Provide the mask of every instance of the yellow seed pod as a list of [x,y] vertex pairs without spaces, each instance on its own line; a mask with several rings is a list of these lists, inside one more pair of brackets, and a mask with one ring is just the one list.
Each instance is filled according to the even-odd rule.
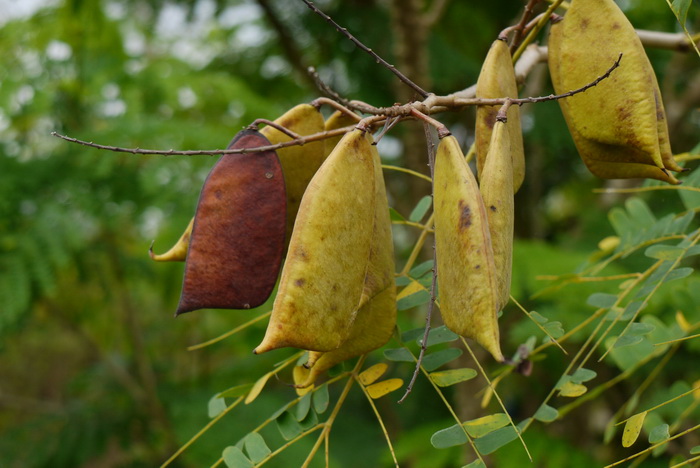
[[369,263],[364,280],[363,295],[357,314],[348,338],[338,349],[326,352],[310,352],[306,366],[312,370],[303,386],[310,385],[326,370],[343,361],[369,352],[386,344],[392,336],[396,322],[396,292],[394,280],[395,267],[392,236],[388,202],[377,147],[372,145],[375,175],[375,198],[374,221],[372,232],[372,243],[369,258]]
[[302,200],[296,220],[271,317],[264,339],[254,352],[259,353],[287,346],[314,351],[328,351],[338,348],[349,336],[362,294],[370,252],[375,200],[374,155],[371,144],[371,136],[360,130],[354,130],[344,136],[310,182]]
[[509,134],[511,127],[510,120],[506,123],[497,121],[494,126],[489,151],[480,180],[480,189],[487,214],[497,277],[499,304],[498,308],[502,309],[509,301],[510,297],[514,224],[514,197],[511,189],[513,173],[511,142]]
[[[502,40],[495,40],[492,45],[483,64],[476,86],[476,97],[481,98],[518,98],[516,78],[509,48],[506,42]],[[479,106],[477,110],[475,134],[476,143],[477,169],[479,180],[481,179],[491,140],[491,136],[500,106]],[[514,194],[521,187],[525,174],[525,163],[519,106],[514,105],[508,109],[507,118],[512,126],[509,135],[513,161],[513,188]]]
[[[335,111],[325,122],[325,130],[328,131],[350,126],[356,124],[360,121],[354,118],[345,112]],[[342,137],[340,134],[339,136],[328,138],[324,140],[325,150],[325,155],[328,156],[338,143]]]
[[[559,103],[571,134],[580,156],[590,171],[598,177],[609,179],[618,178],[652,178],[672,184],[679,184],[678,180],[670,174],[651,161],[649,155],[635,147],[605,144],[585,137],[581,134],[572,117],[571,105],[568,99],[559,99]],[[562,67],[561,48],[564,43],[563,36],[563,20],[551,26],[549,40],[549,67],[552,83],[561,83]],[[666,129],[666,134],[659,132],[659,140],[660,148],[664,148],[662,160],[668,169],[675,170],[681,169],[673,159],[671,154]],[[657,129],[665,127],[665,115],[661,112],[657,112]],[[654,101],[658,102],[662,109],[660,97]]]
[[501,363],[504,359],[500,349],[497,319],[498,299],[498,283],[486,211],[475,179],[455,138],[449,136],[442,139],[436,153],[434,172],[434,193],[435,237],[441,313],[446,326],[455,333],[473,339],[488,351]]
[[[586,91],[559,101],[573,137],[584,160],[593,173],[601,177],[612,178],[651,177],[671,183],[677,183],[674,177],[664,174],[667,169],[676,170],[681,169],[673,160],[668,142],[668,132],[664,111],[653,70],[635,30],[613,0],[574,0],[563,20],[552,26],[549,39],[549,62],[553,86],[559,94],[579,88],[593,81],[618,59],[619,53],[623,54],[620,66],[607,78]],[[636,166],[637,164],[655,166],[662,171]],[[621,167],[618,163],[632,163],[630,167]]]
[[[289,240],[302,197],[311,179],[323,162],[326,155],[324,141],[318,141],[300,145],[292,146],[276,150],[284,175],[287,198],[287,241]],[[324,122],[322,114],[314,107],[308,104],[301,104],[294,107],[277,119],[275,123],[299,135],[304,136],[322,132],[324,128]],[[273,144],[290,141],[291,137],[270,126],[266,126],[259,131]]]
[[173,247],[163,254],[155,254],[152,249],[152,244],[149,250],[149,255],[152,260],[161,262],[178,261],[185,261],[187,256],[188,249],[194,221],[192,217],[186,229]]

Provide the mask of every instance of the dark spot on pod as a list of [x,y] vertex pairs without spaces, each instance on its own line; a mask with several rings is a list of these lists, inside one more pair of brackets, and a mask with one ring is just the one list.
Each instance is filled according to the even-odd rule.
[[305,279],[301,278],[296,280],[295,281],[295,285],[301,287],[305,284]]
[[476,265],[475,268],[476,269],[480,269],[480,265]]
[[459,200],[458,205],[460,213],[459,228],[461,229],[465,229],[471,226],[471,211],[469,205],[464,202],[463,200]]
[[[284,180],[278,157],[274,151],[244,154],[226,154],[219,159],[205,181],[199,199],[185,269],[183,287],[177,314],[205,308],[246,309],[259,306],[268,299],[277,280],[283,257],[286,228],[286,198]],[[235,137],[228,147],[232,149],[257,147],[270,145],[269,141],[256,130],[244,130]],[[259,174],[271,174],[270,181],[261,181]]]
[[494,212],[498,211],[497,210],[496,206],[492,205],[490,205],[490,210]]

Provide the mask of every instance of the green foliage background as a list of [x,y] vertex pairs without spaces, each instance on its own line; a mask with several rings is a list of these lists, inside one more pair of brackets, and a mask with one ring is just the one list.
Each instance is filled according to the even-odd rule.
[[[300,72],[256,1],[58,0],[23,16],[12,1],[0,23],[0,410],[0,465],[9,467],[152,466],[160,464],[209,421],[206,406],[212,395],[238,384],[252,382],[287,355],[250,356],[265,327],[260,322],[233,338],[194,352],[185,348],[219,335],[252,318],[250,311],[205,311],[172,319],[181,283],[182,265],[151,264],[146,252],[153,238],[158,252],[176,240],[194,211],[199,189],[214,158],[138,156],[104,152],[66,143],[50,136],[51,130],[90,141],[125,147],[192,149],[221,149],[240,128],[256,118],[274,118],[293,105],[319,95]],[[597,242],[609,235],[634,236],[666,217],[696,212],[700,204],[693,193],[650,192],[642,195],[646,203],[592,192],[604,184],[587,173],[577,155],[555,102],[525,108],[528,176],[516,202],[518,240],[515,251],[513,295],[528,307],[570,331],[594,312],[593,293],[619,294],[618,282],[571,284],[532,299],[532,295],[557,282],[537,280],[538,275],[568,275],[596,263]],[[392,105],[396,89],[393,76],[360,52],[297,1],[270,2],[292,36],[304,65],[313,65],[341,94],[378,105]],[[427,49],[434,93],[448,93],[474,84],[487,49],[500,29],[516,22],[523,2],[450,2],[440,23],[430,32]],[[537,424],[525,435],[537,466],[597,466],[627,456],[618,443],[602,444],[606,423],[657,363],[653,362],[551,425]],[[454,422],[422,379],[404,405],[397,406],[393,395],[376,401],[392,436],[401,467],[458,467],[474,458],[466,445],[438,451],[430,445],[431,435]],[[333,466],[391,466],[392,462],[376,421],[360,392],[351,393],[333,430],[331,457]],[[208,466],[262,420],[295,396],[284,380],[271,382],[254,406],[243,406],[219,423],[177,460],[178,466]],[[663,85],[667,108],[683,113],[672,129],[674,149],[680,153],[696,146],[700,116],[688,103],[687,84],[698,80],[697,56],[653,49],[650,54]],[[498,388],[509,410],[517,420],[531,416],[565,369],[568,359],[553,347],[541,356],[530,376],[514,374]],[[385,2],[369,0],[326,1],[317,4],[392,62],[390,15]],[[657,329],[678,337],[674,313],[680,309],[692,325],[700,322],[697,272],[660,288],[644,311]],[[672,361],[650,384],[636,408],[649,408],[689,389],[698,382],[698,341],[691,340],[677,349]],[[664,2],[632,1],[627,13],[636,26],[674,32],[678,22]],[[504,347],[509,353],[541,332],[514,307],[502,319]],[[445,391],[466,420],[498,411],[497,407],[480,410],[482,382],[456,386]],[[406,195],[406,177],[386,173],[393,206],[406,217],[419,198]],[[609,266],[607,276],[646,270],[650,260],[639,253]],[[443,117],[465,143],[472,138],[473,111]],[[296,466],[307,455],[313,440],[297,443],[269,466]],[[601,384],[629,367],[621,356],[594,365]],[[417,235],[411,227],[394,226],[401,267]],[[494,453],[494,466],[522,466],[526,458],[521,447]],[[544,95],[551,89],[544,66],[529,79],[523,94]],[[400,324],[404,331],[420,325],[424,307],[401,313]],[[654,416],[670,424],[690,404],[681,402]],[[683,455],[700,440],[692,433],[668,452]],[[387,162],[401,162],[398,139],[387,138]],[[407,380],[410,365],[397,363],[390,372]],[[669,456],[646,461],[644,466],[668,466]],[[590,330],[585,328],[572,339],[576,350]],[[697,24],[697,8],[691,7],[687,24]],[[697,230],[697,221],[689,219],[684,234]],[[697,171],[685,185],[699,186]],[[697,409],[682,423],[699,420]],[[691,257],[682,266],[694,267],[698,257]],[[280,444],[275,430],[264,435]]]

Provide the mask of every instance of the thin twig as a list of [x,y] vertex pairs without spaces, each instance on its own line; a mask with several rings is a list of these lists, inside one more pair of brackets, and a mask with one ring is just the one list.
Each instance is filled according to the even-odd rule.
[[514,33],[512,42],[510,48],[511,48],[510,53],[514,53],[516,49],[519,45],[520,40],[524,32],[526,26],[534,11],[534,7],[542,0],[529,0],[525,7],[524,6],[523,14],[519,22],[514,29]]
[[302,0],[312,11],[323,18],[329,23],[339,32],[345,36],[359,48],[373,57],[377,63],[379,63],[388,69],[398,77],[402,81],[424,98],[428,97],[429,93],[424,90],[399,71],[395,66],[390,64],[352,35],[346,28],[342,27],[329,16],[319,9],[310,0]]
[[582,87],[559,95],[551,94],[547,96],[520,98],[497,98],[493,99],[473,98],[462,98],[446,96],[432,96],[425,101],[424,105],[430,108],[438,106],[443,106],[452,108],[461,106],[486,105],[504,105],[508,100],[513,104],[520,105],[528,103],[535,103],[561,99],[575,95],[585,91],[595,86],[605,79],[609,77],[614,70],[619,67],[623,55],[621,52],[617,59],[605,73]]
[[[437,263],[437,254],[434,240],[433,243],[433,273],[430,292],[431,295],[426,316],[426,323],[423,338],[421,342],[420,351],[413,374],[404,394],[398,403],[402,404],[411,392],[421,368],[422,362],[424,357],[431,328],[431,320],[433,309],[436,299]],[[424,119],[424,125],[431,178],[434,182],[435,150],[435,146],[432,140],[432,135],[430,131],[430,126],[432,122]],[[446,128],[443,124],[441,127]],[[434,184],[433,186],[433,194],[434,192]]]
[[354,126],[347,127],[321,132],[305,136],[285,142],[253,148],[224,149],[210,150],[189,150],[185,151],[167,150],[158,150],[135,148],[128,148],[97,144],[97,143],[85,141],[63,135],[56,132],[51,132],[52,136],[60,138],[69,142],[107,151],[147,155],[163,155],[167,156],[172,155],[190,156],[207,155],[240,154],[254,153],[275,150],[321,140],[344,134],[353,130]]
[[355,120],[359,122],[362,118],[354,112],[349,109],[345,106],[334,100],[325,97],[321,97],[313,100],[310,104],[313,106],[318,108],[322,105],[327,105],[349,116]]
[[271,127],[276,129],[281,132],[293,139],[299,139],[302,137],[294,132],[274,122],[267,119],[260,118],[255,120],[246,128],[251,130],[255,130],[257,131],[260,124],[264,124]]
[[347,107],[352,107],[350,101],[344,98],[321,79],[317,71],[314,67],[308,67],[307,72],[313,79],[318,89],[324,94],[331,99]]
[[[527,103],[535,103],[561,99],[583,92],[604,80],[619,66],[623,54],[620,54],[617,60],[605,73],[581,88],[558,95],[551,94],[547,96],[520,98],[516,99],[508,98],[485,99],[481,98],[460,98],[453,96],[438,96],[432,95],[423,102],[417,102],[389,107],[379,108],[355,101],[351,101],[348,107],[360,110],[373,116],[364,119],[357,125],[364,125],[364,129],[368,130],[369,126],[380,124],[385,118],[415,116],[415,110],[426,115],[439,111],[443,111],[444,107],[456,109],[467,106],[482,105],[503,105],[509,102],[513,105],[521,105]],[[286,142],[254,148],[245,148],[218,150],[193,150],[189,151],[163,150],[155,150],[135,148],[127,148],[98,144],[77,139],[53,132],[50,134],[70,142],[98,149],[135,154],[166,155],[184,155],[188,156],[203,155],[241,154],[275,150],[291,146],[295,146],[344,134],[354,129],[353,125],[344,128],[321,132],[291,140]]]

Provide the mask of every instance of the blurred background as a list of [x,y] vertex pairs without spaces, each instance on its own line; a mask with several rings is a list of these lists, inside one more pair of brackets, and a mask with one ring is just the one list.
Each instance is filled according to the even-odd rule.
[[[173,318],[181,286],[182,264],[153,264],[146,254],[151,241],[160,253],[175,242],[193,214],[202,182],[216,159],[208,156],[172,157],[119,154],[71,144],[50,136],[51,131],[107,145],[178,150],[224,148],[235,133],[256,118],[274,119],[290,107],[321,95],[305,70],[311,65],[342,96],[384,106],[414,98],[408,89],[296,0],[0,0],[0,467],[106,467],[159,465],[208,422],[206,407],[210,396],[239,383],[255,380],[282,356],[250,356],[264,329],[263,322],[236,337],[195,352],[186,348],[219,335],[252,318],[251,311],[210,310]],[[618,201],[591,192],[604,183],[590,176],[577,155],[556,102],[523,107],[528,174],[516,201],[518,241],[514,290],[525,300],[538,288],[534,275],[571,272],[611,230],[604,211]],[[475,84],[485,54],[500,30],[518,21],[525,1],[476,2],[432,0],[318,0],[316,4],[423,87],[440,95]],[[660,78],[676,153],[690,151],[696,143],[700,125],[698,56],[654,48],[649,53]],[[392,400],[380,404],[396,437],[403,466],[458,466],[459,449],[436,452],[426,442],[446,417],[443,409],[421,384],[402,408]],[[360,395],[351,399],[333,442],[333,462],[338,466],[381,466],[390,462],[379,428]],[[226,418],[178,459],[174,466],[208,466],[250,429],[256,413],[249,409]],[[573,433],[532,430],[532,451],[549,453],[541,466],[562,466],[560,457],[568,457],[566,466],[590,466],[589,444],[575,430],[576,416],[566,420]],[[387,134],[379,147],[384,161],[427,173],[422,129],[404,125]],[[664,1],[626,0],[623,5],[634,25],[672,33],[679,30],[675,17]],[[430,187],[422,181],[393,172],[385,174],[393,207],[405,216]],[[586,312],[582,299],[563,295],[540,301],[538,310],[567,311],[573,324]],[[465,146],[473,141],[474,109],[441,117]],[[530,75],[520,95],[537,96],[552,92],[545,65],[540,65]],[[257,411],[271,412],[290,398],[291,390],[280,381],[262,396]],[[395,227],[399,268],[416,239],[415,229]],[[649,203],[655,208],[671,211],[677,202],[659,196]],[[504,338],[510,351],[528,334],[516,330]],[[460,397],[466,412],[477,402]],[[688,22],[697,25],[698,15],[695,7]],[[506,453],[498,466],[511,466]],[[513,410],[528,403],[513,400]],[[420,311],[409,317],[421,324]]]

